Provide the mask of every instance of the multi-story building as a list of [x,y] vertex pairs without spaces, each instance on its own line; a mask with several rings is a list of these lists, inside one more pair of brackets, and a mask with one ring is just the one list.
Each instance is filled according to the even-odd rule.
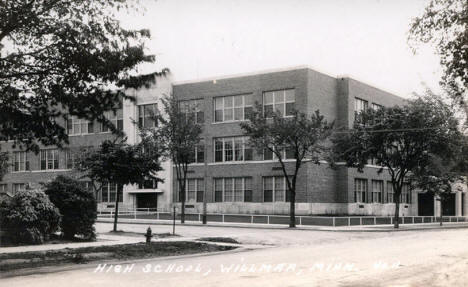
[[[154,112],[162,112],[160,100],[163,95],[172,93],[181,102],[181,108],[192,107],[186,111],[196,111],[196,121],[203,126],[203,140],[195,149],[194,163],[189,166],[186,195],[187,212],[202,212],[205,197],[207,212],[219,213],[289,214],[289,195],[280,165],[271,153],[255,151],[248,144],[248,137],[244,135],[240,125],[258,102],[266,112],[277,109],[287,118],[293,109],[309,114],[318,110],[330,121],[335,121],[335,127],[352,127],[356,113],[364,109],[403,104],[404,99],[346,76],[335,77],[304,67],[287,69],[193,81],[171,83],[170,78],[160,78],[150,89],[132,90],[128,91],[137,101],[124,101],[116,114],[109,114],[116,126],[124,131],[130,144],[138,142],[138,125],[151,128],[155,124],[149,115]],[[302,215],[315,214],[390,215],[394,213],[394,197],[389,175],[385,173],[377,174],[379,167],[369,163],[361,173],[341,165],[336,169],[331,169],[325,161],[321,166],[308,161],[300,170],[296,191],[297,213]],[[104,140],[114,136],[97,124],[71,118],[67,125],[71,144],[64,150],[44,147],[39,154],[27,153],[12,148],[12,143],[1,143],[2,149],[11,152],[11,170],[0,183],[0,193],[12,193],[28,185],[34,186],[54,178],[58,174],[70,173],[73,167],[73,159],[69,150],[97,145]],[[159,176],[165,179],[164,183],[145,182],[137,185],[120,188],[110,183],[97,196],[100,208],[113,208],[116,192],[120,192],[124,208],[157,208],[165,210],[180,201],[177,182],[171,164],[165,161],[163,171]],[[434,199],[410,190],[407,185],[401,197],[401,215],[429,215],[438,213],[438,204]],[[465,215],[468,210],[468,202],[465,198],[466,190],[466,185],[456,192],[445,214]],[[294,167],[291,156],[285,151],[287,169]]]
[[[1,150],[10,152],[10,169],[0,183],[0,194],[12,195],[20,189],[31,188],[40,188],[40,184],[52,180],[58,175],[66,175],[76,177],[82,182],[85,187],[92,188],[90,181],[85,178],[80,178],[79,174],[74,169],[78,159],[84,149],[97,148],[104,140],[115,139],[115,135],[111,133],[109,129],[96,122],[90,122],[74,117],[70,117],[63,124],[67,129],[69,144],[63,149],[47,146],[41,146],[38,154],[21,150],[19,147],[13,148],[13,142],[0,142]],[[164,94],[171,94],[171,85],[170,76],[157,78],[156,83],[147,89],[133,90],[128,90],[127,93],[135,98],[135,101],[123,100],[116,112],[107,112],[106,117],[111,120],[117,129],[123,131],[129,144],[138,143],[138,126],[150,127],[155,125],[151,117],[161,105],[161,99]],[[161,166],[165,169],[156,176],[166,179],[163,183],[156,183],[151,179],[136,185],[118,186],[113,183],[104,183],[101,190],[96,193],[99,209],[114,208],[117,191],[123,208],[158,208],[166,207],[170,197],[171,168],[169,162],[164,162]]]

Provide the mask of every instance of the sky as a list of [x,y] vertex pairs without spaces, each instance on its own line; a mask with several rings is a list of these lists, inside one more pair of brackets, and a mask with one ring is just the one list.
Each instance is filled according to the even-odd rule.
[[421,46],[415,56],[409,46],[407,40],[411,20],[423,13],[428,0],[202,0],[190,1],[176,0],[139,0],[145,8],[145,12],[132,12],[119,15],[124,28],[149,28],[153,37],[146,43],[147,53],[156,55],[156,64],[140,68],[140,72],[145,73],[168,67],[175,81],[183,81],[306,65],[333,76],[346,75],[407,98],[414,92],[422,92],[425,86],[438,92],[441,70],[438,57],[431,46]]

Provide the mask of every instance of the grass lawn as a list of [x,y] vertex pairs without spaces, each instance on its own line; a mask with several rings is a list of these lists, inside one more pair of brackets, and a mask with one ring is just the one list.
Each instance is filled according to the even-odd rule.
[[17,269],[68,264],[77,264],[86,263],[99,260],[120,260],[150,258],[166,256],[170,256],[201,253],[230,250],[236,248],[229,246],[222,246],[198,242],[188,241],[177,241],[173,242],[151,242],[151,244],[140,243],[106,246],[87,247],[72,249],[68,248],[64,249],[45,251],[38,251],[0,254],[0,272],[15,270]]

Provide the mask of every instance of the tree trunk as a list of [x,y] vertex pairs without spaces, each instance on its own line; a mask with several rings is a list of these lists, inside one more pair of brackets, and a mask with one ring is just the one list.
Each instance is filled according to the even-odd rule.
[[114,220],[113,231],[116,232],[117,230],[118,213],[119,203],[119,186],[117,186],[117,191],[116,195],[115,208]]
[[399,195],[398,195],[395,200],[395,207],[394,224],[394,228],[399,228],[399,212],[400,204]]
[[291,190],[290,195],[290,221],[289,226],[290,228],[294,228],[296,227],[295,214],[295,199],[296,193],[295,195],[295,190]]

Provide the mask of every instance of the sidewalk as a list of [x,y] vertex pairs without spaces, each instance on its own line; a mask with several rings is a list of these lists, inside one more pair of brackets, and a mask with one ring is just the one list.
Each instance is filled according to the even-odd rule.
[[[468,228],[468,222],[444,222],[442,227],[439,223],[426,223],[404,224],[399,224],[399,229],[395,229],[393,226],[388,224],[384,225],[366,225],[344,226],[339,226],[335,227],[331,226],[321,226],[297,225],[296,230],[311,230],[320,231],[343,232],[384,232],[403,231],[426,230],[460,228]],[[284,224],[233,223],[209,222],[205,225],[200,222],[191,221],[181,224],[179,219],[176,222],[176,226],[188,226],[211,227],[223,227],[242,228],[265,229],[289,229],[288,225]],[[167,225],[172,225],[174,221],[170,220],[135,219],[119,219],[119,223],[136,224]],[[113,219],[101,218],[96,222],[107,223],[113,222]]]

